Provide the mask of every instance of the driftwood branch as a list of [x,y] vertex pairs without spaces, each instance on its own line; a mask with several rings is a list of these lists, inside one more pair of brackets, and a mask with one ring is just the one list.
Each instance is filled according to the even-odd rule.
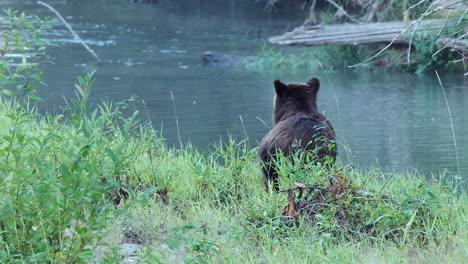
[[101,60],[97,54],[86,44],[72,28],[61,15],[58,11],[48,4],[45,3],[41,1],[37,1],[38,4],[46,7],[56,14],[56,15],[62,22],[66,27],[72,34],[75,40],[78,40],[86,49],[89,52],[99,61],[101,61]]

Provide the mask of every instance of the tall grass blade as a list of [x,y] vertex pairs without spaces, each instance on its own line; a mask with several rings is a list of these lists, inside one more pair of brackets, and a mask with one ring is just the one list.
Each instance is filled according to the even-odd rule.
[[[338,102],[339,98],[337,95],[333,85],[330,78],[329,78],[328,74],[325,70],[321,62],[317,59],[316,60],[320,66],[326,77],[330,85],[330,86],[335,98],[335,100],[337,111],[338,119],[340,130],[341,131],[344,144],[344,145],[348,147],[348,146],[343,128],[341,118],[339,103]],[[347,155],[348,161],[351,161],[350,152],[351,151],[346,151]]]
[[179,124],[178,117],[176,109],[175,101],[172,91],[170,91],[171,96],[173,105],[174,112],[175,116],[176,126],[178,137],[180,147],[182,148],[183,146],[180,134]]
[[449,116],[450,123],[451,125],[451,129],[454,147],[457,165],[458,177],[461,177],[461,173],[458,154],[456,138],[455,133],[452,116],[449,103],[446,95],[445,90],[443,86],[439,75],[436,69],[435,72],[442,91],[443,93],[447,108]]

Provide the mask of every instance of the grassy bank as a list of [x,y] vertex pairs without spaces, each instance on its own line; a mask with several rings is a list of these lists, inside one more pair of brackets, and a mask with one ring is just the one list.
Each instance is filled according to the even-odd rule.
[[[287,193],[265,193],[254,143],[232,141],[214,145],[210,151],[203,152],[192,146],[176,149],[168,147],[155,130],[137,122],[138,114],[128,113],[125,106],[104,104],[93,107],[86,105],[92,83],[91,75],[80,79],[77,88],[80,96],[71,102],[62,115],[39,115],[29,103],[2,99],[0,105],[0,168],[2,180],[0,184],[0,263],[117,263],[124,258],[119,252],[119,246],[125,243],[140,244],[139,259],[141,263],[432,263],[464,263],[468,261],[468,196],[456,190],[457,181],[448,176],[427,181],[418,172],[395,176],[379,169],[360,171],[340,165],[331,170],[314,166],[300,168],[285,159],[279,161],[281,172],[286,175],[281,182],[282,189],[292,188],[294,180],[321,187],[318,191],[311,192],[302,200],[315,208],[286,222],[282,211],[287,202]],[[335,179],[345,183],[338,194],[331,191]]]

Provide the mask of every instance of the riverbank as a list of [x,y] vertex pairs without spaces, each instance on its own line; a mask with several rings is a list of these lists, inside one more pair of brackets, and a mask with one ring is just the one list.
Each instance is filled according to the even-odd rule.
[[[0,186],[1,201],[0,236],[0,261],[6,263],[17,261],[32,262],[83,263],[87,262],[118,263],[126,258],[119,248],[124,244],[132,243],[139,249],[134,258],[151,263],[260,263],[464,263],[468,261],[467,195],[459,189],[460,180],[447,174],[431,180],[416,172],[397,175],[378,168],[361,171],[339,164],[332,172],[319,167],[310,168],[306,173],[285,161],[281,168],[288,176],[281,183],[283,189],[293,187],[293,180],[332,189],[334,179],[340,179],[345,190],[325,198],[315,214],[297,217],[293,223],[285,221],[283,208],[287,203],[287,193],[265,193],[254,144],[244,141],[215,144],[210,151],[203,152],[187,144],[171,149],[153,128],[138,123],[138,113],[129,112],[126,104],[102,104],[94,108],[87,104],[93,81],[91,75],[79,79],[77,100],[71,102],[62,115],[39,114],[28,105],[2,99],[0,106],[0,136],[4,139],[0,146],[0,169],[4,177]],[[310,192],[310,198],[319,194]]]
[[[292,52],[291,50],[272,46],[267,53],[261,52],[253,64],[258,67],[262,67],[257,61],[268,62],[267,68],[277,68],[281,67],[292,68],[304,67],[313,69],[317,67],[319,61],[329,69],[337,70],[368,70],[407,71],[420,73],[432,70],[466,72],[467,46],[466,32],[467,28],[465,11],[466,5],[456,1],[449,0],[436,2],[424,1],[389,1],[374,2],[370,1],[356,2],[338,1],[338,3],[331,1],[316,6],[315,0],[310,6],[304,3],[304,8],[310,8],[308,17],[303,24],[281,35],[269,38],[269,43],[282,45],[309,46]],[[273,1],[272,5],[278,5],[279,1]]]

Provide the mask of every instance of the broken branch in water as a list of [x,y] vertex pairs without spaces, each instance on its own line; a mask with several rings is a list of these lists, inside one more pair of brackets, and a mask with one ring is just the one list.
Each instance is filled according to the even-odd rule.
[[87,50],[89,52],[99,61],[101,61],[101,60],[97,54],[86,44],[72,28],[61,15],[58,11],[48,4],[45,3],[41,1],[37,1],[38,4],[46,7],[56,14],[57,16],[63,23],[66,27],[72,34],[75,40],[78,40]]

